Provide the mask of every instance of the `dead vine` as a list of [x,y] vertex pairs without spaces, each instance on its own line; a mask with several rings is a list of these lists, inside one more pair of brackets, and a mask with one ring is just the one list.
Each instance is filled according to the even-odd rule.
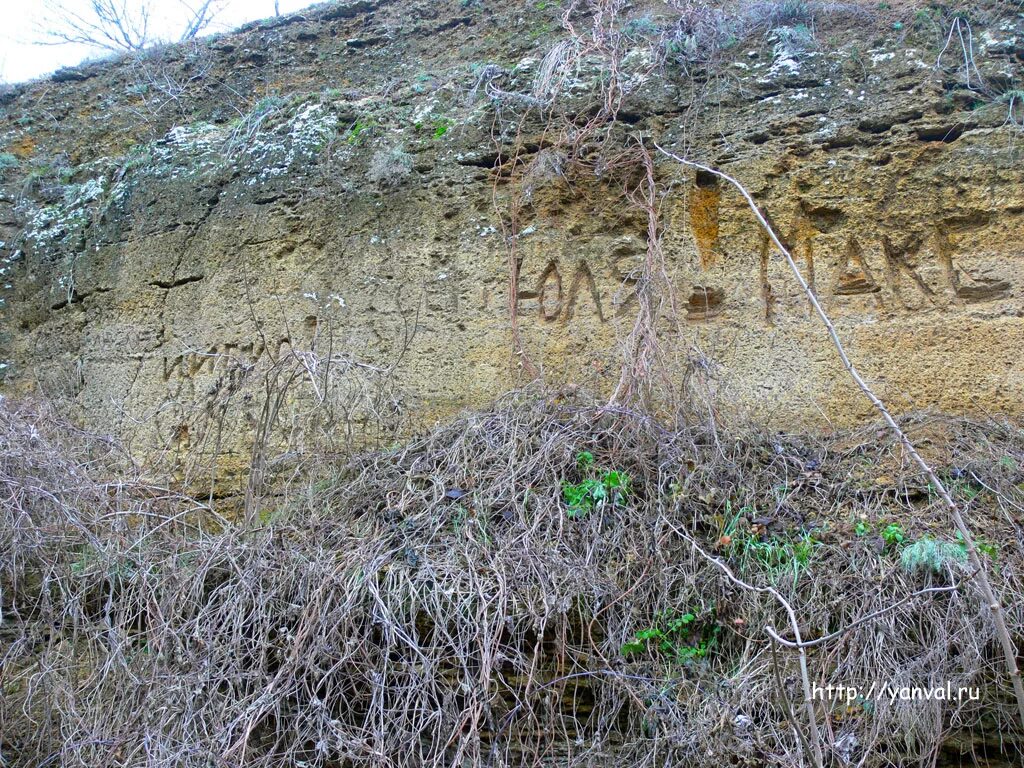
[[[525,392],[390,450],[325,463],[255,520],[223,520],[204,504],[132,479],[115,445],[73,430],[44,411],[5,403],[0,412],[0,547],[12,555],[0,565],[3,758],[13,765],[207,766],[212,754],[223,766],[334,765],[375,766],[567,764],[700,765],[739,757],[762,765],[792,766],[804,753],[786,702],[800,695],[805,676],[814,686],[882,680],[898,686],[943,681],[981,687],[981,701],[905,702],[880,699],[868,711],[815,700],[827,759],[853,765],[930,765],[936,749],[961,728],[983,728],[992,717],[1010,735],[1012,695],[984,651],[997,635],[984,595],[964,564],[921,575],[902,567],[900,555],[853,531],[851,519],[908,521],[908,537],[927,536],[946,518],[942,501],[919,487],[918,475],[871,428],[822,440],[751,433],[721,434],[719,447],[703,428],[666,429],[640,411]],[[982,478],[967,514],[998,542],[1000,590],[1016,599],[1006,617],[1018,637],[1024,628],[1021,529],[1002,507],[1020,504],[1024,445],[1020,430],[1006,425],[905,419],[904,431],[944,429],[951,451],[941,467]],[[575,517],[567,507],[564,484],[586,480],[590,466],[629,475],[628,494]],[[777,593],[797,617],[806,670],[760,630],[793,622]],[[865,473],[896,476],[894,489],[858,479]],[[792,559],[799,541],[809,542],[805,558]],[[104,477],[115,470],[126,479],[111,487]],[[692,613],[684,630],[670,623]]]

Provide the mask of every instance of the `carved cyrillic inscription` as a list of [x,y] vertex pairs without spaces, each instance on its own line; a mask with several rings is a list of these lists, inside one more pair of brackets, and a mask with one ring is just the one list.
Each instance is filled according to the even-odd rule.
[[558,260],[550,260],[536,282],[533,290],[519,290],[517,297],[522,312],[521,301],[536,300],[538,317],[545,322],[568,322],[588,303],[600,322],[606,322],[601,295],[591,268],[585,261],[580,261],[573,271],[567,290],[563,290],[564,282]]
[[972,284],[964,285],[962,279],[964,273],[955,266],[953,259],[953,246],[948,237],[942,229],[937,229],[935,239],[938,253],[948,280],[948,286],[958,300],[969,303],[979,302],[1002,299],[1009,296],[1012,286],[1008,281],[981,275],[975,275],[969,276]]
[[551,261],[541,276],[536,290],[541,318],[546,321],[554,321],[561,317],[563,298],[562,293],[562,278],[555,261]]
[[[889,312],[941,311],[959,305],[1003,299],[1013,296],[1013,287],[991,263],[991,258],[974,259],[969,253],[958,256],[952,237],[964,235],[963,223],[940,220],[930,231],[906,233],[878,230],[877,223],[861,224],[834,207],[811,205],[801,199],[783,228],[764,215],[789,251],[809,286],[819,295],[856,312],[872,308]],[[754,231],[758,250],[752,264],[746,260],[743,248],[749,248],[749,238],[733,248],[719,228],[718,203],[707,196],[720,190],[705,178],[693,188],[688,222],[699,258],[696,263],[678,251],[665,250],[679,308],[690,322],[718,322],[750,304],[742,291],[753,292],[760,301],[762,322],[773,326],[783,302],[801,294],[788,283],[788,269],[779,263],[774,243],[762,229]],[[640,233],[621,236],[605,255],[587,253],[587,258],[543,255],[536,259],[522,258],[517,305],[520,316],[554,324],[593,318],[600,323],[635,313],[644,246]],[[724,253],[731,253],[728,268],[719,262]],[[754,273],[747,277],[749,289],[740,285],[748,268]],[[739,291],[733,303],[726,300]]]
[[[941,224],[926,236],[912,235],[901,238],[887,233],[879,236],[872,251],[867,251],[865,244],[872,245],[864,236],[851,235],[846,239],[842,254],[831,277],[822,278],[824,286],[836,297],[873,295],[877,306],[914,311],[957,304],[1001,299],[1011,295],[1012,285],[1004,279],[973,273],[955,264],[954,247]],[[791,229],[791,236],[783,241],[801,266],[805,278],[814,289],[818,262],[815,255],[819,230],[798,211]],[[772,245],[765,234],[761,239],[760,268],[761,291],[765,320],[771,324],[775,308],[775,295],[769,280],[768,260],[772,257]]]
[[[214,373],[217,369],[218,362],[226,360],[231,363],[252,363],[261,359],[267,352],[267,346],[261,339],[253,342],[242,344],[230,342],[211,345],[206,350],[188,352],[174,356],[163,356],[163,380],[168,381],[173,378],[182,379],[191,379],[203,372]],[[282,349],[290,343],[289,339],[283,338],[276,342],[274,351],[276,356],[280,356]]]
[[935,293],[915,269],[910,260],[918,254],[923,243],[923,239],[912,236],[906,239],[900,245],[895,245],[889,236],[882,236],[882,249],[885,259],[885,273],[890,290],[896,299],[907,309],[914,309],[918,306],[908,303],[903,288],[903,281],[908,280],[930,304],[935,304]]
[[599,321],[604,322],[605,318],[601,304],[601,300],[593,274],[586,262],[580,262],[570,284],[564,317],[566,321],[571,320],[574,315],[577,302],[582,289],[587,291]]
[[720,230],[719,209],[722,194],[718,178],[706,172],[697,172],[694,188],[691,193],[689,212],[690,225],[692,230],[702,268],[707,268],[716,261]]
[[775,298],[769,278],[769,262],[771,251],[771,245],[768,237],[763,237],[759,261],[759,278],[764,319],[768,325],[774,325],[775,303]]

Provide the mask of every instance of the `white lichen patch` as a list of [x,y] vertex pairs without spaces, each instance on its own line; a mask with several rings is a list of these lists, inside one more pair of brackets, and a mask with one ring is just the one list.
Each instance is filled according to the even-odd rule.
[[203,121],[185,126],[176,126],[170,129],[163,139],[137,152],[135,170],[137,174],[158,178],[195,177],[215,170],[222,164],[226,130]]
[[810,58],[813,54],[808,49],[811,39],[809,31],[801,26],[795,27],[780,27],[774,30],[771,36],[775,41],[773,49],[773,61],[767,72],[767,80],[774,78],[796,74],[801,70],[801,58]]
[[23,232],[23,238],[35,251],[52,256],[65,245],[73,244],[89,222],[93,211],[104,192],[108,181],[104,176],[89,179],[83,183],[65,185],[62,202],[39,207],[34,201],[26,198],[16,209],[28,222]]
[[303,103],[289,109],[261,103],[249,114],[229,125],[219,126],[204,122],[172,127],[162,139],[152,144],[138,147],[121,162],[130,172],[112,189],[112,198],[121,199],[138,179],[147,177],[159,179],[204,178],[232,168],[242,171],[248,185],[256,185],[283,175],[314,162],[317,155],[338,133],[338,118],[332,108],[320,103]]
[[800,72],[800,63],[796,58],[787,56],[788,57],[781,57],[775,60],[769,70],[769,76],[774,77],[786,74],[794,74]]
[[273,130],[257,134],[245,148],[239,160],[239,164],[249,177],[245,184],[254,185],[287,173],[302,165],[309,164],[335,135],[338,127],[338,116],[318,103],[301,106],[296,114]]

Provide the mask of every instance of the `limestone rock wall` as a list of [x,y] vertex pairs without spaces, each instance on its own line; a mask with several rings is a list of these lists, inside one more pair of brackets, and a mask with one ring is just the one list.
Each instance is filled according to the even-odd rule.
[[[549,174],[512,221],[504,213],[513,192],[495,167],[507,163],[513,119],[480,85],[496,81],[503,92],[529,91],[542,55],[561,34],[557,11],[468,3],[357,3],[331,6],[141,60],[92,65],[5,92],[0,127],[6,162],[0,218],[3,277],[0,346],[5,392],[38,391],[61,401],[89,426],[125,435],[147,451],[208,447],[248,460],[245,438],[260,424],[262,379],[245,376],[294,349],[336,361],[326,381],[345,402],[352,440],[394,435],[484,402],[525,381],[510,344],[509,236],[520,261],[516,306],[523,343],[549,383],[611,387],[636,310],[636,274],[646,249],[647,221],[609,180]],[[941,58],[942,18],[914,22],[822,16],[801,48],[785,42],[805,32],[766,33],[731,50],[694,101],[693,74],[671,67],[638,83],[623,111],[625,129],[719,166],[745,182],[780,228],[865,374],[896,408],[1019,415],[1024,398],[1024,141],[1014,94],[1024,66],[1024,17],[996,5],[973,20],[982,87],[966,82],[954,57]],[[665,342],[682,367],[698,353],[725,410],[750,413],[776,426],[851,424],[869,418],[796,285],[735,192],[659,159],[662,238],[680,313]],[[539,121],[524,122],[517,144],[535,156],[550,146]],[[309,404],[324,394],[304,382],[292,391]],[[179,92],[162,92],[156,72],[169,73]]]

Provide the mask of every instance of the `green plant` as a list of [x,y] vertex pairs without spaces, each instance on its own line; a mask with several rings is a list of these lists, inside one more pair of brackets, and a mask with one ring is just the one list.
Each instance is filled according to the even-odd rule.
[[4,152],[0,154],[0,170],[16,167],[19,165],[19,159],[11,153]]
[[527,34],[527,37],[532,43],[547,35],[551,34],[555,28],[549,21],[544,21],[531,27]]
[[281,521],[285,516],[287,512],[287,508],[280,506],[268,506],[262,508],[258,511],[257,518],[260,525],[265,526],[271,526]]
[[412,165],[412,158],[401,145],[386,150],[378,150],[371,159],[367,174],[370,180],[385,187],[391,187],[398,184],[411,173]]
[[451,513],[450,518],[453,532],[458,535],[465,535],[485,546],[490,546],[492,539],[488,529],[488,524],[485,516],[476,515],[470,506],[459,503]]
[[938,574],[955,564],[965,562],[967,558],[966,547],[944,540],[937,540],[930,537],[924,537],[906,546],[901,555],[901,563],[907,572],[914,573],[928,571]]
[[906,539],[906,532],[902,525],[898,523],[890,523],[883,528],[881,532],[881,536],[884,542],[887,547],[896,547],[903,543]]
[[655,623],[635,633],[634,639],[623,644],[620,649],[621,655],[628,656],[648,651],[667,657],[675,664],[685,665],[707,656],[716,643],[721,627],[715,620],[715,613],[713,608],[706,617],[700,619],[697,612],[691,610],[681,614],[665,612],[658,616]]
[[285,99],[281,96],[277,94],[272,94],[262,98],[256,103],[251,111],[252,115],[259,115],[271,112],[285,105]]
[[753,565],[758,565],[771,572],[791,571],[795,580],[804,568],[808,566],[819,543],[810,532],[804,532],[795,540],[760,536],[753,531],[741,529],[741,521],[757,515],[755,507],[742,506],[735,514],[731,516],[732,506],[727,500],[726,511],[731,518],[724,528],[720,541],[725,543],[726,552],[730,559],[735,561],[739,570],[746,571]]
[[[942,482],[946,485],[948,490],[955,496],[961,496],[968,502],[972,501],[981,493],[981,488],[973,484],[965,476],[961,471],[942,475]],[[928,489],[930,497],[937,496],[936,490],[929,482]]]
[[351,146],[359,145],[365,138],[367,133],[372,129],[373,125],[372,120],[360,118],[355,120],[350,126],[346,132],[345,137],[346,142]]
[[451,518],[453,529],[456,533],[460,533],[462,531],[469,516],[469,511],[463,504],[457,504],[455,510],[452,514]]
[[859,520],[854,527],[854,531],[857,536],[865,536],[869,534],[872,529],[870,525],[867,521],[863,520]]
[[[973,542],[978,552],[991,558],[994,560],[998,558],[998,545],[995,544],[985,539],[977,538]],[[958,544],[963,551],[965,556],[967,555],[967,545],[962,533],[958,530],[956,533],[956,537]]]
[[729,556],[737,561],[739,570],[745,571],[755,564],[775,575],[785,572],[791,572],[795,581],[810,563],[815,549],[820,545],[811,533],[805,533],[795,540],[780,539],[775,537],[764,539],[751,533],[730,537]]
[[420,72],[415,76],[413,84],[413,89],[415,93],[422,94],[436,89],[438,84],[436,76],[429,72]]
[[453,125],[453,121],[447,118],[442,117],[434,122],[434,127],[433,138],[438,139],[444,136]]
[[648,16],[644,16],[639,18],[633,19],[626,23],[622,31],[627,37],[635,39],[640,38],[654,38],[661,32],[660,27]]
[[928,25],[933,26],[937,26],[942,14],[938,9],[929,7],[920,9],[915,14],[913,20],[913,26],[918,29]]
[[802,22],[793,26],[786,37],[794,41],[805,43],[813,41],[813,31],[807,24]]
[[810,533],[806,533],[794,542],[790,543],[791,558],[791,562],[799,569],[806,567],[809,563],[814,550],[819,544]]
[[590,475],[577,483],[562,482],[562,496],[568,508],[568,517],[573,518],[582,517],[607,504],[618,506],[624,505],[629,493],[630,479],[627,473],[617,470],[595,471],[595,460],[592,453],[584,451],[577,454],[576,460],[577,470]]
[[83,545],[77,552],[77,558],[70,563],[70,571],[73,576],[81,578],[96,570],[103,570],[105,578],[112,580],[129,577],[135,573],[138,565],[129,557],[123,553],[114,558],[104,557],[103,553],[89,545]]

